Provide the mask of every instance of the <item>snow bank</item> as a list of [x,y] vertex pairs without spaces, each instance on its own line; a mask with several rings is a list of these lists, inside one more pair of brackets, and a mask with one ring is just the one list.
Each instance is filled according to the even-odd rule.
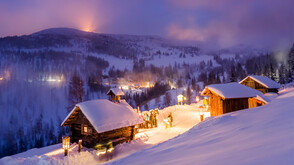
[[247,165],[274,165],[293,164],[294,160],[294,145],[293,141],[294,137],[294,122],[293,117],[294,113],[293,109],[294,105],[294,88],[282,91],[279,96],[267,105],[246,110],[239,111],[216,117],[212,117],[197,125],[187,132],[168,141],[133,154],[123,159],[110,163],[113,164],[175,164],[194,164],[209,165],[213,164],[224,165],[230,164]]

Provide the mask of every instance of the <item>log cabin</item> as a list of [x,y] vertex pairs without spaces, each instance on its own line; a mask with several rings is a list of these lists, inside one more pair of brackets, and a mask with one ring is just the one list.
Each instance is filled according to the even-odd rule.
[[209,104],[210,108],[211,116],[216,116],[231,112],[232,112],[244,109],[251,108],[267,104],[269,101],[261,92],[235,82],[234,83],[220,84],[214,84],[206,86],[204,90],[202,91],[201,95],[204,96],[209,96]]
[[281,85],[267,77],[263,76],[249,75],[251,76],[248,76],[241,81],[239,83],[243,85],[247,86],[254,89],[258,90],[263,93],[267,93],[271,92],[278,93],[280,86]]
[[70,126],[70,131],[71,143],[78,142],[81,138],[82,142],[82,145],[89,148],[95,147],[98,144],[105,144],[111,141],[114,145],[125,142],[128,142],[134,139],[136,131],[135,130],[135,126],[143,123],[143,120],[125,100],[120,100],[120,102],[114,102],[104,99],[98,99],[84,102],[77,104],[74,108],[68,115],[62,123],[61,126]]

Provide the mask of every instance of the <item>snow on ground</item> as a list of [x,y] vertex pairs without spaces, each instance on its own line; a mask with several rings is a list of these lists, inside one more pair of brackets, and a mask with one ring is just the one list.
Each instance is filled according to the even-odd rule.
[[248,165],[277,165],[275,164],[283,165],[294,164],[294,145],[293,141],[294,137],[294,122],[293,118],[294,112],[294,88],[290,88],[280,92],[279,96],[267,105],[250,109],[230,113],[220,116],[208,118],[203,122],[195,126],[185,133],[172,139],[157,145],[153,147],[142,150],[122,159],[110,163],[113,164],[174,164],[195,164],[208,165],[212,164],[225,165],[229,164]]
[[[80,153],[77,152],[77,144],[72,144],[69,152],[69,156],[65,157],[63,156],[64,152],[61,148],[61,144],[58,144],[38,149],[32,149],[22,153],[8,157],[0,159],[0,164],[12,164],[10,165],[19,164],[89,164],[98,164],[118,160],[128,156],[138,151],[148,148],[175,137],[185,132],[201,121],[199,116],[201,108],[198,107],[202,104],[200,103],[196,104],[186,105],[177,105],[173,106],[160,110],[159,121],[159,125],[157,128],[147,129],[141,129],[139,133],[136,136],[137,139],[129,143],[120,144],[116,146],[113,152],[99,159],[96,155],[96,151],[91,149],[86,149]],[[165,125],[164,119],[166,119],[170,112],[172,111],[174,123],[172,128],[166,128]],[[204,112],[205,117],[209,116],[209,112]]]

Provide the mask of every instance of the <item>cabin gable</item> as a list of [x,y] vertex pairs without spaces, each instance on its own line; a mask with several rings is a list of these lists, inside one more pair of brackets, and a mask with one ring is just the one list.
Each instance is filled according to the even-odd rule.
[[132,140],[134,140],[136,132],[135,129],[135,125],[120,128],[100,133],[95,129],[91,123],[80,109],[81,108],[77,107],[75,109],[66,121],[64,122],[63,126],[70,126],[70,131],[71,143],[78,143],[79,140],[82,140],[82,145],[89,148],[92,148],[98,144],[104,144],[110,142],[108,141],[112,141],[114,146],[115,145],[124,142],[128,142]]
[[91,147],[96,145],[99,141],[99,135],[98,133],[80,109],[78,109],[76,110],[78,114],[77,114],[75,119],[71,121],[70,127],[71,131],[70,137],[71,135],[71,142],[75,142],[77,143],[81,138],[82,142],[82,145],[87,147]]
[[216,116],[240,110],[245,109],[251,108],[263,105],[267,104],[266,103],[257,99],[253,97],[239,98],[224,98],[216,93],[206,88],[202,93],[202,95],[208,95],[209,97],[209,101],[211,116]]
[[257,90],[263,93],[267,93],[271,91],[269,91],[269,88],[268,88],[262,84],[258,82],[250,77],[248,77],[239,84],[241,84],[246,86]]

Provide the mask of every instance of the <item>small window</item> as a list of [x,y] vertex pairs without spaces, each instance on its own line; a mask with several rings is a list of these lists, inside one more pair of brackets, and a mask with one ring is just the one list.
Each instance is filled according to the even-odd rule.
[[82,124],[81,133],[87,135],[87,134],[91,134],[92,132],[92,128],[87,126],[87,125]]

